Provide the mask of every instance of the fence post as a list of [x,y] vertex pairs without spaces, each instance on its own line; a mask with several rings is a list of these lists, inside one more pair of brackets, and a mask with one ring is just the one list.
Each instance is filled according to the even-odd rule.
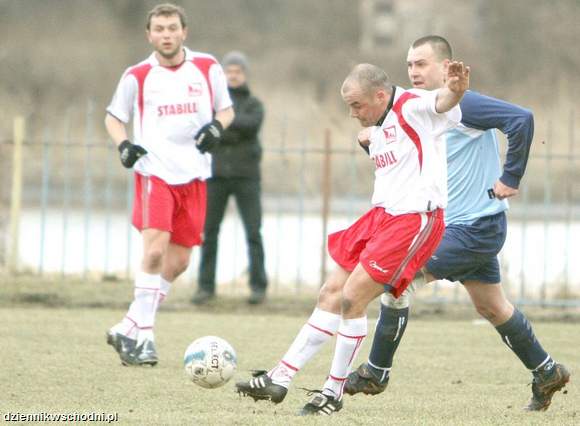
[[322,231],[321,254],[320,285],[321,287],[323,285],[326,277],[327,267],[326,240],[330,207],[331,191],[331,136],[330,129],[326,129],[325,131],[323,163],[322,184]]
[[8,271],[12,273],[18,271],[19,255],[19,231],[21,211],[22,185],[22,148],[25,131],[25,122],[23,116],[18,116],[14,118],[13,127],[13,156],[11,202],[10,225],[10,253],[8,259]]
[[40,211],[40,241],[40,249],[38,267],[38,274],[43,276],[44,270],[45,247],[48,203],[49,199],[50,181],[50,176],[51,172],[50,168],[51,158],[51,148],[49,144],[50,136],[48,128],[44,129],[42,144],[42,178],[40,204],[41,213]]

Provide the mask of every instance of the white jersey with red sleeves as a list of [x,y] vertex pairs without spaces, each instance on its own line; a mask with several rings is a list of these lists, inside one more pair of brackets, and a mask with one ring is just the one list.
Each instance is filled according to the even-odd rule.
[[194,137],[202,126],[212,121],[214,113],[232,106],[223,69],[213,56],[204,53],[194,52],[185,48],[185,60],[181,65],[174,67],[161,66],[154,53],[148,59],[126,70],[107,109],[108,113],[127,124],[133,117],[134,143],[142,146],[149,152],[137,162],[134,169],[141,174],[157,176],[169,184],[182,184],[197,179],[205,179],[211,176],[211,155],[200,153],[195,146]]
[[447,207],[447,174],[445,141],[441,137],[444,132],[456,126],[461,121],[461,111],[458,105],[445,113],[437,113],[435,107],[437,92],[418,89],[405,90],[397,87],[394,94],[393,105],[381,125],[372,129],[369,148],[369,154],[376,164],[374,191],[371,204],[384,208],[387,213],[394,215],[418,212],[424,212]]

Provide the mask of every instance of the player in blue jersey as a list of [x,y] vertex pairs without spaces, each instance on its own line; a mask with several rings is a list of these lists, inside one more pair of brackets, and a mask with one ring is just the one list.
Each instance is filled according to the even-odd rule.
[[[505,241],[507,198],[517,195],[519,184],[525,170],[533,134],[533,116],[530,111],[515,105],[468,90],[460,103],[463,118],[461,124],[447,133],[448,185],[448,206],[445,212],[446,231],[438,249],[427,264],[425,273],[426,283],[440,278],[461,282],[469,294],[476,310],[494,326],[504,342],[533,374],[532,397],[525,409],[532,411],[543,411],[549,407],[553,394],[564,387],[571,375],[564,366],[555,362],[542,347],[537,339],[527,318],[507,300],[501,286],[499,261],[497,256]],[[407,325],[410,296],[416,288],[411,286],[398,300],[386,292],[381,299],[381,311],[368,361],[349,375],[344,393],[378,394],[386,389],[394,355]],[[414,88],[433,90],[443,86],[446,68],[452,57],[451,47],[443,37],[427,36],[416,40],[409,49],[407,60],[409,78]],[[495,129],[502,131],[508,137],[508,150],[502,171]]]

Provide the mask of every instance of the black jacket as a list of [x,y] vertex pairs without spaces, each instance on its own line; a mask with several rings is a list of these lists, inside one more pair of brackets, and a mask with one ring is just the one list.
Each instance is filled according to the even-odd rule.
[[233,177],[260,178],[260,163],[262,152],[258,135],[263,121],[264,113],[262,104],[256,97],[252,96],[247,85],[237,88],[229,88],[229,92],[232,99],[235,113],[235,118],[233,122],[223,133],[221,141],[212,152],[212,173],[214,177]]

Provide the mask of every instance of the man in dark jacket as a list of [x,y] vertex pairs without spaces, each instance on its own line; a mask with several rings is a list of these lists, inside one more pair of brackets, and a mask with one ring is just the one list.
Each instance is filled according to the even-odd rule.
[[212,178],[208,179],[207,210],[199,274],[199,288],[192,300],[193,304],[202,305],[215,297],[215,278],[219,229],[222,221],[229,196],[234,196],[243,222],[248,248],[251,295],[248,301],[251,305],[263,303],[266,294],[267,280],[264,264],[264,251],[260,229],[262,214],[260,196],[260,170],[261,148],[258,136],[264,114],[262,103],[252,95],[246,82],[247,77],[248,63],[244,54],[235,51],[226,54],[222,62],[227,79],[229,92],[233,102],[236,118],[229,128],[223,134],[220,143],[212,152]]

